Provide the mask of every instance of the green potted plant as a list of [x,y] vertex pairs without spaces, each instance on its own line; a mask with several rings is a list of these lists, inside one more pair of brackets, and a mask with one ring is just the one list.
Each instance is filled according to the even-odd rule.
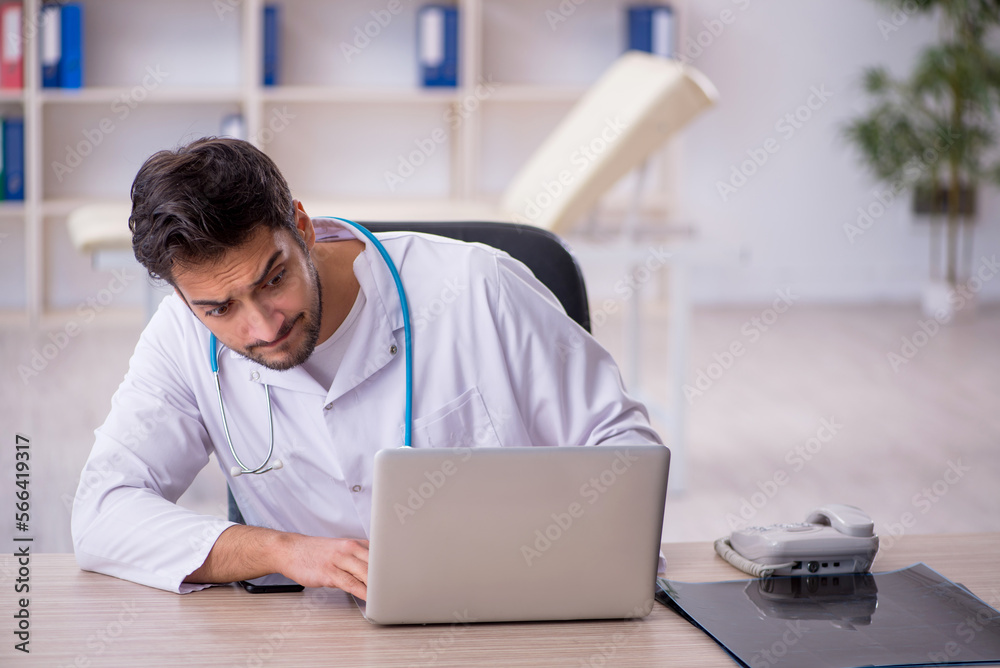
[[[942,321],[951,318],[957,306],[966,303],[954,297],[954,290],[971,271],[971,247],[977,188],[984,183],[1000,183],[1000,165],[993,150],[998,140],[996,120],[1000,107],[1000,56],[990,45],[1000,24],[1000,2],[987,0],[875,0],[907,14],[933,14],[940,21],[941,39],[920,52],[910,77],[895,79],[882,67],[869,68],[864,74],[864,88],[874,102],[869,113],[850,122],[844,130],[848,139],[860,152],[863,161],[879,180],[888,183],[893,197],[904,191],[913,191],[916,212],[931,215],[931,277],[922,299],[924,311]],[[960,240],[964,259],[959,259]]]

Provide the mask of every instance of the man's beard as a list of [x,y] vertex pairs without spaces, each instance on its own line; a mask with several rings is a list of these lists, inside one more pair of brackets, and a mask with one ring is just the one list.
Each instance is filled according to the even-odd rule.
[[246,350],[240,351],[242,355],[268,368],[279,371],[288,370],[305,362],[312,354],[316,346],[320,334],[322,313],[322,287],[315,265],[307,258],[310,276],[315,287],[314,299],[308,312],[301,313],[291,321],[286,323],[275,336],[275,340],[279,340],[284,336],[300,321],[304,321],[305,330],[305,338],[299,348],[288,352],[286,358],[279,360],[268,360],[262,356],[253,352],[253,349],[267,343],[262,342],[249,346]]

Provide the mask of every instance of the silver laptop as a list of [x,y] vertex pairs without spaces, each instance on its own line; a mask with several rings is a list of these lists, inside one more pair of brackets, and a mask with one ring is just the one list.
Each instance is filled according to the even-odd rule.
[[367,620],[381,624],[454,623],[642,617],[652,611],[669,465],[669,450],[662,446],[567,447],[400,449],[379,451],[375,458],[367,601],[357,601]]

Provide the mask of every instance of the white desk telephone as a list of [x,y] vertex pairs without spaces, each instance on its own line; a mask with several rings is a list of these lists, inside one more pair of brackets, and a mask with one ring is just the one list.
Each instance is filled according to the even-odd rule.
[[756,577],[767,577],[771,575],[815,575],[861,573],[869,571],[878,549],[878,538],[874,533],[873,521],[859,508],[843,504],[828,504],[817,509],[807,516],[805,523],[780,524],[763,527],[751,527],[735,532],[727,539],[718,539],[715,544],[716,552],[724,559],[741,570]]

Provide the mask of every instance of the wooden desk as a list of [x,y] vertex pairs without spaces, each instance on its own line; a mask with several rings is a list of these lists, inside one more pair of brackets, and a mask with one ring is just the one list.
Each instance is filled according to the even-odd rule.
[[[459,666],[482,665],[515,666],[736,666],[712,640],[657,602],[650,617],[632,621],[562,622],[380,627],[365,622],[350,597],[337,590],[309,590],[299,594],[249,595],[234,584],[182,596],[79,570],[71,554],[32,555],[30,566],[30,655],[13,650],[12,614],[18,611],[13,586],[17,567],[11,555],[0,558],[2,637],[0,666],[203,666]],[[891,570],[921,561],[970,589],[993,606],[1000,606],[1000,533],[963,535],[906,536],[878,555],[875,571]],[[664,544],[668,578],[684,581],[716,581],[746,577],[715,556],[710,543]]]

